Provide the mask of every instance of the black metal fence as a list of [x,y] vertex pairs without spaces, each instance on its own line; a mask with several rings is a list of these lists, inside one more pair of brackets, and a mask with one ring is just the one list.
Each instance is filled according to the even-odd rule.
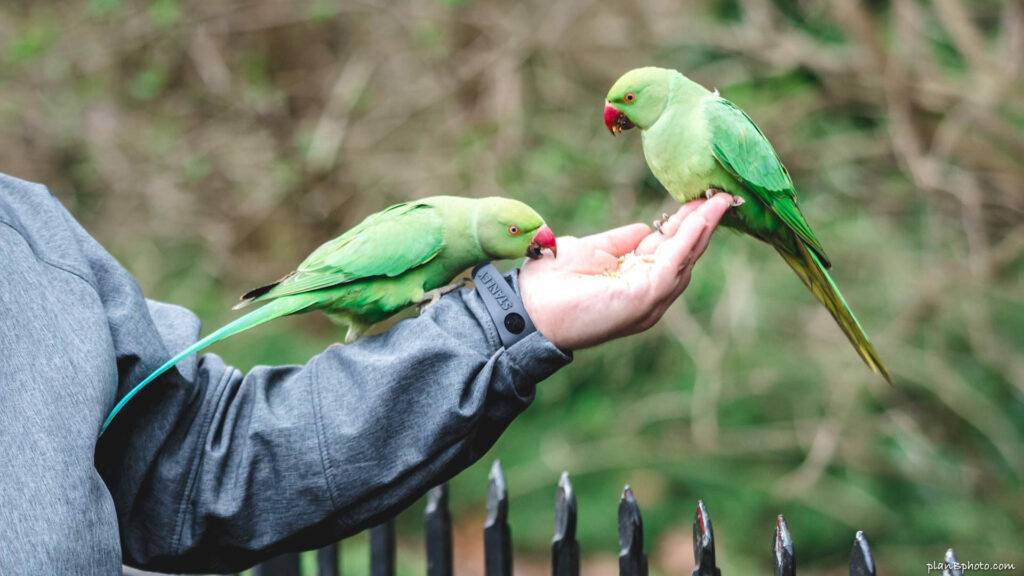
[[[495,461],[490,471],[486,518],[483,534],[485,549],[485,575],[490,576],[511,576],[513,563],[511,531],[508,522],[509,505],[505,480],[500,462]],[[568,474],[564,472],[558,482],[555,499],[555,524],[551,550],[552,576],[578,576],[580,572],[580,548],[576,539],[577,503]],[[428,492],[425,514],[426,576],[453,576],[452,524],[448,506],[448,486],[442,485]],[[641,510],[629,485],[622,492],[618,510],[619,554],[619,575],[624,576],[648,576],[648,565],[644,544]],[[693,550],[695,567],[690,576],[722,576],[716,561],[715,542],[711,519],[704,502],[698,500],[693,527]],[[370,530],[370,576],[395,576],[395,535],[393,522],[388,522]],[[769,554],[775,576],[795,576],[797,566],[793,540],[783,516],[778,515]],[[858,530],[853,543],[849,561],[849,576],[874,576],[878,573],[866,535]],[[253,568],[253,576],[300,576],[299,554],[287,554]],[[333,544],[317,551],[317,576],[340,576],[339,559],[340,545]],[[962,576],[953,549],[945,553],[946,567],[942,576]]]

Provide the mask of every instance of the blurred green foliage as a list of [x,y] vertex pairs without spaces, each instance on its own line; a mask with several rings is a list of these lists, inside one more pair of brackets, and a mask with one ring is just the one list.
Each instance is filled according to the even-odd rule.
[[[515,196],[534,205],[560,234],[578,235],[658,215],[672,205],[644,165],[637,134],[608,138],[600,119],[602,96],[620,72],[647,63],[679,68],[747,109],[773,141],[797,183],[805,213],[836,262],[835,277],[897,377],[893,388],[871,376],[828,317],[774,253],[750,239],[720,232],[681,300],[650,333],[578,353],[573,364],[539,387],[534,405],[517,420],[486,459],[452,481],[460,574],[481,573],[479,534],[489,461],[499,457],[506,467],[518,566],[524,574],[544,572],[557,474],[568,469],[578,494],[585,571],[614,574],[616,500],[624,483],[632,483],[642,507],[654,572],[685,573],[694,501],[705,498],[715,523],[721,563],[728,574],[764,572],[774,515],[785,512],[796,542],[802,574],[841,574],[856,529],[867,531],[883,573],[917,573],[953,545],[961,560],[1024,562],[1019,545],[1024,538],[1024,90],[1024,9],[1012,0],[783,0],[508,3],[492,0],[335,3],[327,1],[90,0],[75,2],[8,2],[0,8],[0,170],[47,184],[92,233],[134,273],[149,296],[190,307],[211,327],[227,321],[235,295],[288,271],[309,251],[373,211],[401,199],[442,193]],[[302,362],[341,336],[321,317],[287,318],[226,342],[213,350],[243,368],[259,363]],[[420,507],[400,517],[402,573],[421,572]],[[365,573],[365,535],[348,542],[347,573]]]

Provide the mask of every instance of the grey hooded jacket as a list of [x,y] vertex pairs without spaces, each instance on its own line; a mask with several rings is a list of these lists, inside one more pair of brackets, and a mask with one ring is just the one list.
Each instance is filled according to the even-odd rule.
[[118,398],[173,354],[196,340],[201,330],[197,317],[184,308],[146,300],[131,275],[82,229],[45,188],[0,174],[0,574],[119,574],[121,564],[177,572],[238,570],[281,552],[318,547],[382,521],[481,457],[533,398],[535,385],[571,360],[537,332],[505,349],[477,293],[467,290],[451,294],[417,318],[402,321],[387,332],[347,346],[333,345],[301,366],[260,366],[243,375],[212,353],[186,359],[138,396],[99,440],[100,423]]

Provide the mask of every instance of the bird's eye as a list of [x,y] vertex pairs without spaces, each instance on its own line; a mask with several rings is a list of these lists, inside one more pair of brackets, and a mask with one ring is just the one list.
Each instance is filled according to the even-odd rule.
[[518,226],[514,225],[509,225],[508,230],[509,235],[513,236],[517,236],[520,234],[520,230]]
[[636,94],[632,92],[627,92],[624,97],[624,101],[627,103],[633,103],[636,99]]

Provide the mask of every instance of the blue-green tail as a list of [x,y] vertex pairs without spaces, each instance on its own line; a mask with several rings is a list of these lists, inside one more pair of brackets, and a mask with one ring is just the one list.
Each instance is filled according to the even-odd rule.
[[224,339],[261,324],[279,317],[299,312],[308,307],[310,303],[307,298],[285,297],[271,302],[223,326],[187,348],[166,362],[129,391],[112,409],[101,426],[100,435],[104,433],[114,419],[123,409],[129,401],[155,379],[173,367],[183,359],[199,351]]

